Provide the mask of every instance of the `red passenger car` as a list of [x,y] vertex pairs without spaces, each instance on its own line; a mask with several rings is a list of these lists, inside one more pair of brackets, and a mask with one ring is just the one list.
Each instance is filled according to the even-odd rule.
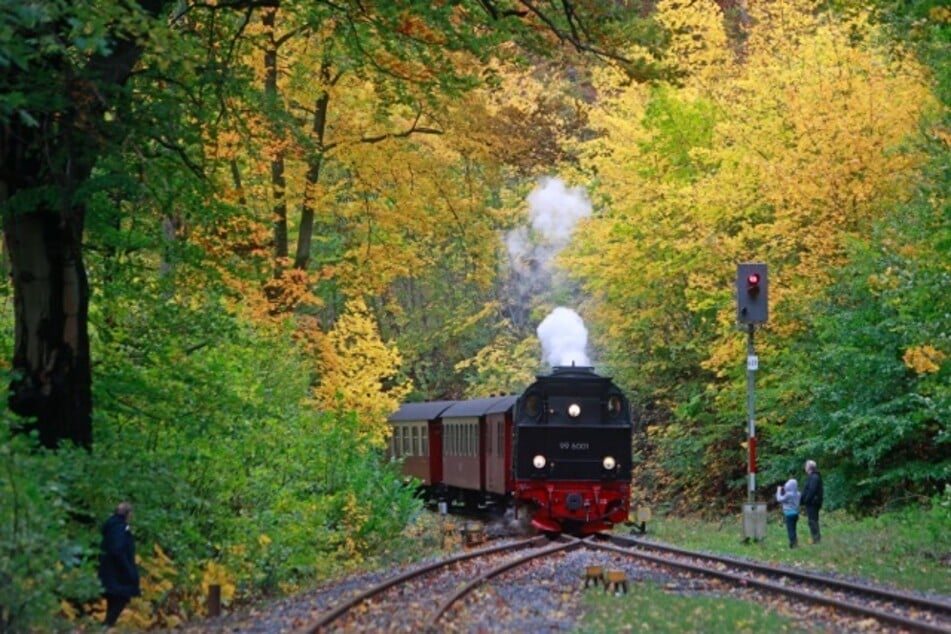
[[511,437],[512,413],[517,397],[513,395],[455,402],[442,413],[443,442],[443,481],[446,486],[449,499],[463,501],[469,506],[480,506],[501,501],[510,493]]
[[441,413],[455,401],[437,401],[435,402],[411,403],[403,404],[400,409],[389,418],[392,432],[389,445],[389,456],[403,460],[403,472],[405,476],[418,479],[425,488],[440,484],[443,478]]

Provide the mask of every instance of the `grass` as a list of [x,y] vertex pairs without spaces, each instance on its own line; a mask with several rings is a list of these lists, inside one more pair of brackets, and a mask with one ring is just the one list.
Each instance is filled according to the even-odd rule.
[[586,590],[584,601],[586,613],[582,623],[573,630],[585,634],[612,634],[616,632],[712,632],[805,632],[809,630],[798,625],[792,620],[756,604],[735,599],[704,596],[687,597],[669,593],[657,585],[646,583],[632,588],[632,592],[620,597],[595,589]]
[[[740,514],[718,521],[663,517],[649,523],[646,537],[690,549],[734,555],[811,570],[836,573],[894,587],[940,594],[951,598],[951,506],[938,501],[929,509],[912,509],[871,518],[857,519],[843,512],[821,513],[822,544],[809,546],[807,525],[802,517],[799,528],[800,548],[789,549],[784,526],[778,513],[771,514],[765,538],[759,542],[743,543]],[[802,632],[807,628],[761,604],[754,604],[727,597],[689,596],[669,592],[655,584],[643,583],[620,597],[588,590],[584,598],[585,614],[575,631],[586,633],[617,632]]]
[[691,549],[723,553],[813,570],[836,573],[894,587],[951,595],[951,520],[946,509],[939,507],[928,510],[911,510],[882,515],[874,518],[856,519],[843,512],[821,513],[822,544],[810,546],[805,518],[801,518],[799,524],[799,548],[789,550],[784,526],[778,512],[771,515],[764,540],[747,544],[743,543],[741,519],[739,515],[717,522],[667,517],[649,524],[647,537]]

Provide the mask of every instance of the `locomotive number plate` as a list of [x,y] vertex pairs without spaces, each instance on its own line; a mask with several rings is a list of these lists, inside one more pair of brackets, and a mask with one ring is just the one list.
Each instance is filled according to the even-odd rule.
[[585,442],[572,442],[564,441],[559,443],[559,448],[564,451],[587,451],[590,447],[589,443]]

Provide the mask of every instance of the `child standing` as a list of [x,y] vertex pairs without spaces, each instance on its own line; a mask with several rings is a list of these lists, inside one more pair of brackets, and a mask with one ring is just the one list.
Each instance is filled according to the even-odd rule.
[[790,548],[796,548],[798,543],[797,536],[797,525],[799,516],[800,494],[798,491],[798,485],[796,479],[789,479],[785,485],[777,488],[776,500],[781,503],[786,527],[789,540]]

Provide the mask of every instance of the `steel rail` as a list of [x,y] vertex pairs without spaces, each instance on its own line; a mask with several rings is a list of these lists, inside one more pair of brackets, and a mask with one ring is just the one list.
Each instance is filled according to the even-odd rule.
[[754,570],[767,574],[781,575],[815,583],[845,591],[850,591],[875,596],[883,600],[896,601],[941,613],[951,618],[951,601],[943,601],[939,599],[913,594],[903,591],[862,584],[811,573],[792,568],[775,566],[728,556],[697,552],[665,544],[659,544],[621,536],[610,536],[610,540],[615,543],[633,544],[638,547],[663,552],[667,552],[689,557],[695,557]]
[[[686,570],[704,576],[712,576],[742,585],[756,587],[767,591],[797,598],[808,602],[826,605],[854,614],[869,617],[916,632],[925,632],[939,634],[948,634],[948,627],[926,621],[914,619],[882,610],[787,586],[783,584],[690,563],[668,559],[643,552],[636,552],[613,543],[588,542],[589,546],[647,560],[659,565]],[[689,551],[682,551],[678,554],[723,563],[722,558]],[[739,560],[729,562],[735,566],[752,568],[763,567],[757,564],[751,566]],[[785,569],[774,569],[771,574],[785,576]],[[834,580],[817,577],[818,581],[824,584]],[[902,596],[895,596],[893,600],[902,601]]]
[[463,586],[446,598],[430,617],[427,631],[434,631],[438,622],[453,604],[492,578],[535,559],[554,554],[563,551],[570,551],[584,544],[581,540],[573,537],[562,537],[560,543],[556,543],[532,553],[506,562],[481,574],[475,579]]
[[389,578],[365,591],[356,595],[345,601],[332,610],[321,615],[316,622],[298,629],[296,634],[316,634],[359,604],[393,587],[436,570],[447,567],[459,562],[509,550],[517,550],[548,542],[548,538],[544,536],[538,536],[515,542],[471,551],[445,559],[442,559],[423,566]]

